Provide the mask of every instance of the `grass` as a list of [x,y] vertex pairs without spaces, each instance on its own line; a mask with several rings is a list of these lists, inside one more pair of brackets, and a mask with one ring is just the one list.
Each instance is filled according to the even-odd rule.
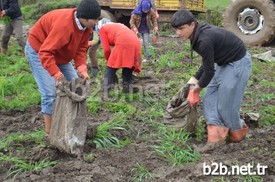
[[225,7],[229,4],[230,0],[205,0],[205,4],[206,8],[210,9],[214,9],[218,7],[222,9],[227,8]]
[[[12,133],[9,135],[5,137],[0,140],[0,159],[3,163],[12,164],[9,170],[8,175],[11,176],[22,173],[28,171],[40,171],[45,168],[48,167],[53,166],[59,162],[57,161],[50,161],[46,158],[39,161],[34,161],[26,159],[29,157],[25,156],[24,155],[25,158],[14,156],[13,152],[12,154],[13,149],[12,149],[15,145],[16,147],[16,152],[17,152],[21,151],[27,155],[30,148],[26,148],[24,144],[26,142],[31,142],[36,144],[42,148],[46,147],[46,145],[43,140],[44,135],[45,135],[44,131],[33,131],[35,132],[25,133]],[[28,156],[31,158],[34,156]]]
[[156,145],[152,147],[156,153],[162,157],[166,158],[168,161],[172,162],[173,166],[177,166],[181,164],[185,164],[191,162],[195,162],[199,160],[200,159],[200,155],[197,151],[192,149],[187,142],[189,138],[189,134],[182,129],[179,131],[174,130],[176,129],[169,129],[164,127],[159,129],[161,134],[158,139],[159,141],[159,145]]
[[47,161],[47,159],[42,159],[44,160],[36,162],[30,161],[26,162],[26,161],[19,158],[18,157],[8,156],[1,153],[0,154],[0,161],[6,162],[10,162],[13,164],[11,168],[9,170],[8,176],[12,176],[15,175],[28,171],[40,171],[45,168],[48,167],[56,165],[59,162],[57,161]]
[[131,143],[131,140],[128,138],[124,140],[120,139],[112,133],[117,132],[127,132],[127,129],[124,127],[127,126],[126,121],[126,116],[119,117],[119,115],[114,115],[110,120],[101,124],[97,127],[95,136],[93,137],[92,141],[88,141],[94,143],[96,146],[96,148],[104,148],[115,147],[120,148],[125,146]]
[[12,44],[9,48],[9,51],[15,53],[10,55],[6,55],[0,54],[0,60],[2,64],[0,66],[0,109],[16,109],[24,111],[28,107],[33,105],[37,105],[40,101],[40,93],[39,93],[33,76],[31,73],[28,63],[24,57],[22,57],[22,54],[18,54],[17,48],[20,46]]
[[132,168],[131,171],[133,174],[134,172],[132,179],[132,181],[137,182],[141,182],[145,180],[153,180],[155,176],[154,174],[149,171],[149,169],[148,169],[144,166],[139,164],[138,162],[137,165]]
[[5,137],[0,140],[0,151],[9,151],[9,147],[12,145],[25,142],[26,141],[33,142],[37,144],[42,147],[44,147],[46,146],[43,140],[45,133],[44,131],[40,130],[41,131],[37,131],[29,133],[12,133]]

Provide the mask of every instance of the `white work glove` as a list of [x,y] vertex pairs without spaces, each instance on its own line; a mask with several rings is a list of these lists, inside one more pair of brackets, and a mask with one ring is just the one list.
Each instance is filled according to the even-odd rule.
[[191,77],[187,83],[187,84],[194,85],[198,84],[198,80],[194,77]]

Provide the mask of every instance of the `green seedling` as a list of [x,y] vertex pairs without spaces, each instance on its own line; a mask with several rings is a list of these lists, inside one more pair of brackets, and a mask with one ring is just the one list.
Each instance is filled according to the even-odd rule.
[[160,132],[161,134],[158,139],[159,141],[159,145],[157,145],[153,146],[153,148],[157,154],[158,154],[162,157],[166,158],[168,161],[172,162],[173,166],[177,166],[178,165],[197,161],[200,159],[200,155],[198,151],[194,150],[189,146],[187,142],[189,138],[189,133],[186,132],[182,129],[178,131],[174,129],[170,128],[160,128]]
[[148,169],[144,166],[137,163],[137,165],[132,168],[131,172],[133,172],[134,173],[132,179],[134,182],[138,182],[138,181],[140,182],[146,180],[153,180],[155,176],[154,174],[149,171],[149,169]]

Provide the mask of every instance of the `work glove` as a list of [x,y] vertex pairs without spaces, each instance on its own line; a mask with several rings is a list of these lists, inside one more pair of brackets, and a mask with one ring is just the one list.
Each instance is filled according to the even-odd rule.
[[58,71],[58,72],[53,75],[53,76],[55,79],[56,80],[57,80],[62,77],[64,77],[64,76],[61,71]]
[[188,84],[192,85],[193,83],[194,85],[198,84],[198,80],[194,77],[191,77],[187,83]]
[[63,91],[65,88],[64,88],[67,84],[68,86],[68,83],[64,76],[63,75],[58,79],[56,81],[56,88]]
[[200,92],[196,92],[192,89],[190,89],[188,94],[187,99],[189,102],[192,108],[197,102],[199,102],[199,96]]
[[84,80],[88,80],[89,78],[89,76],[87,70],[87,66],[83,64],[83,65],[78,66],[77,69],[79,77],[83,78]]

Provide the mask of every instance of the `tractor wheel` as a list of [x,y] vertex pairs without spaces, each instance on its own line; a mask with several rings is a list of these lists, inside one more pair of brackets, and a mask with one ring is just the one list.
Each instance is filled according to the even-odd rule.
[[234,33],[243,40],[244,43],[249,46],[259,46],[263,45],[272,41],[275,36],[275,5],[272,0],[232,0],[228,7],[227,7],[223,16],[223,24],[226,29]]

